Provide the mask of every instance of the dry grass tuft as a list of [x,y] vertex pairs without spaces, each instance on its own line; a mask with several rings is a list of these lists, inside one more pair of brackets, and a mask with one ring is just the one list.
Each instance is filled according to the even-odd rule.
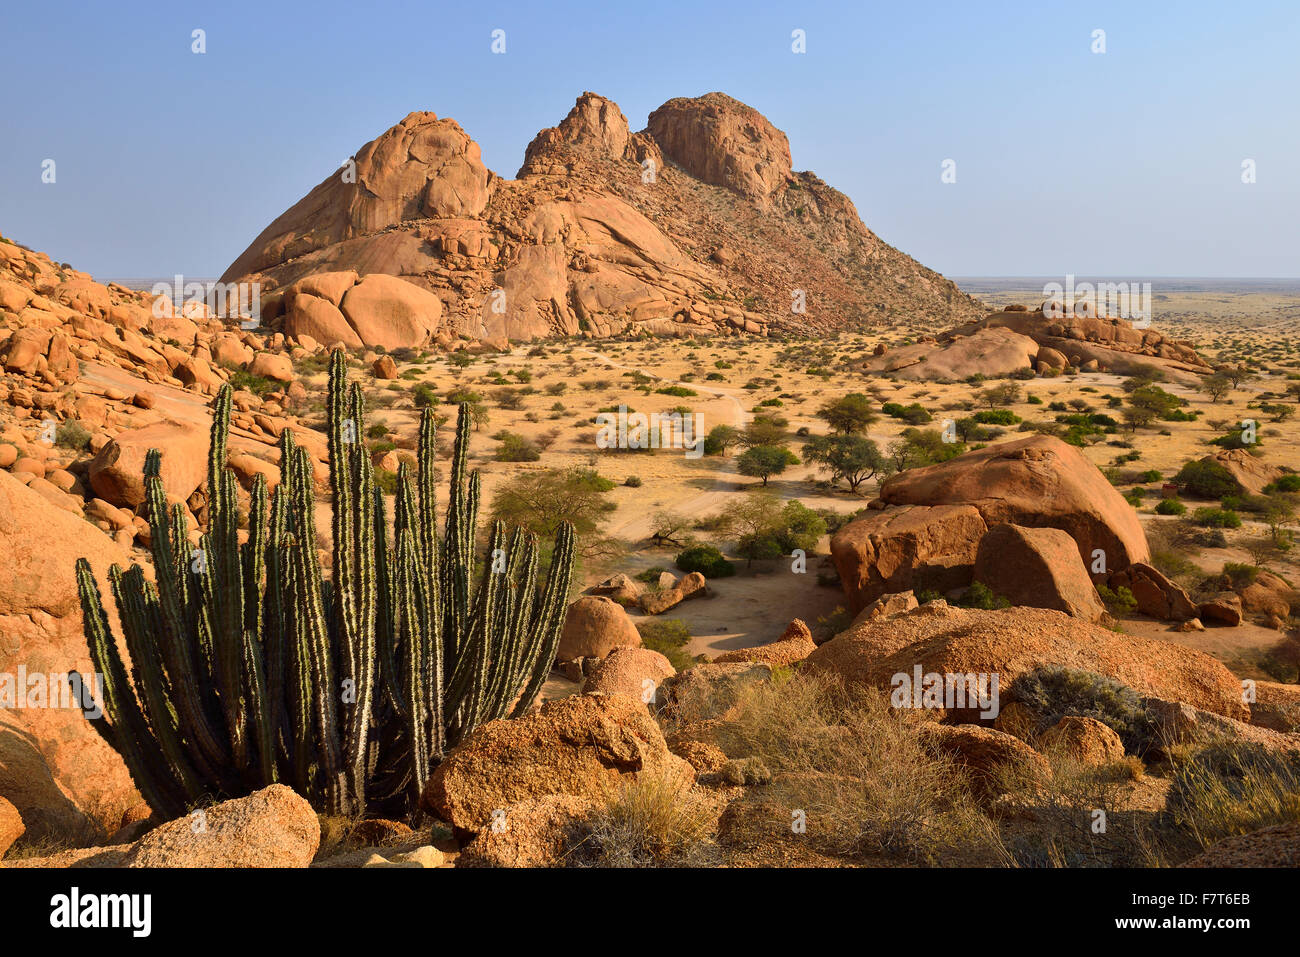
[[[981,812],[961,772],[947,759],[934,756],[922,746],[915,732],[916,716],[894,711],[882,695],[847,690],[841,685],[817,676],[778,673],[776,680],[745,686],[717,733],[724,751],[733,758],[759,759],[772,773],[772,783],[756,791],[765,801],[805,813],[808,842],[821,853],[862,859],[884,857],[914,864],[1006,864],[994,823]],[[789,817],[772,825],[789,832]]]
[[609,867],[669,867],[704,866],[718,863],[717,849],[711,837],[715,816],[710,805],[681,780],[642,775],[634,782],[622,785],[587,822],[590,832],[581,845],[571,850],[568,859],[571,865]]

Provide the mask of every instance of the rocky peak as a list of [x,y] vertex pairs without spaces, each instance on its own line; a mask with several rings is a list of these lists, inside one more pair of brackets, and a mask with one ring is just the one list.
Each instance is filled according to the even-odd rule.
[[354,157],[355,177],[346,167],[334,172],[301,200],[271,223],[226,271],[227,279],[262,270],[340,242],[366,235],[406,221],[429,218],[477,217],[486,208],[496,177],[482,162],[479,147],[453,119],[439,119],[434,112],[416,111],[361,148]]
[[527,175],[569,171],[573,160],[630,160],[639,162],[651,155],[659,166],[662,162],[658,148],[646,133],[630,133],[628,121],[616,103],[596,93],[584,92],[560,125],[541,130],[527,148],[523,164],[517,175],[521,178]]
[[[721,93],[669,101],[651,115],[649,129],[633,133],[617,103],[585,91],[560,123],[533,137],[517,179],[500,179],[483,166],[478,147],[454,121],[417,111],[358,150],[354,177],[337,170],[274,221],[226,271],[222,280],[263,283],[263,321],[284,320],[284,328],[329,328],[344,336],[345,319],[309,297],[288,296],[292,284],[318,274],[389,274],[431,293],[441,301],[439,333],[485,339],[640,333],[677,336],[823,330],[920,317],[947,324],[973,320],[984,311],[954,285],[879,240],[862,223],[850,200],[808,173],[792,174],[788,139],[757,111]],[[801,291],[804,310],[792,310],[792,290]]]
[[648,130],[668,158],[702,182],[724,187],[746,198],[760,208],[769,208],[774,194],[792,178],[792,161],[787,137],[756,110],[720,92],[712,92],[696,98],[673,98],[649,115]]
[[622,159],[630,134],[628,121],[615,102],[591,92],[584,92],[559,126],[541,130],[528,146],[519,176],[524,175],[536,160],[561,148],[591,152],[614,159]]

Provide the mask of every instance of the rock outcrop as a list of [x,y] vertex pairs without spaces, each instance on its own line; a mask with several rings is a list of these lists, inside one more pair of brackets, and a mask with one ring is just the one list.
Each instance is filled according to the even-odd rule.
[[927,590],[942,592],[970,584],[979,542],[986,531],[986,522],[975,507],[964,504],[918,505],[872,511],[835,532],[830,543],[831,554],[851,609],[856,613],[887,593]]
[[724,94],[715,92],[696,98],[677,98],[668,101],[649,115],[648,131],[669,159],[702,182],[724,187],[763,208],[769,207],[776,192],[794,181],[788,138],[756,110]]
[[[443,304],[426,312],[439,337],[530,339],[582,334],[605,337],[631,331],[673,336],[827,330],[851,324],[880,324],[902,315],[947,324],[977,319],[981,307],[951,283],[880,241],[861,222],[851,202],[810,173],[793,173],[787,138],[755,110],[720,93],[671,100],[650,115],[649,129],[634,134],[616,103],[586,92],[558,126],[542,130],[528,146],[517,180],[501,179],[483,166],[477,146],[454,121],[417,111],[360,149],[355,157],[271,223],[227,269],[222,281],[261,282],[267,294],[263,319],[292,335],[308,335],[321,343],[380,345],[358,328],[337,296],[292,287],[325,275],[353,273],[362,281],[381,273],[425,290]],[[803,291],[804,312],[791,310],[794,289]]]
[[393,224],[415,219],[476,217],[486,206],[496,178],[482,163],[478,146],[452,119],[440,119],[430,112],[414,112],[357,151],[357,155],[264,229],[245,252],[227,269],[227,275],[241,276],[297,259],[314,256],[339,244],[366,237]]
[[155,449],[162,452],[160,472],[166,494],[173,500],[185,501],[207,478],[209,435],[206,430],[182,424],[160,423],[121,433],[108,443],[90,463],[88,475],[91,487],[97,496],[113,505],[135,508],[145,502],[144,465],[148,451]]
[[557,660],[562,662],[580,658],[603,658],[615,649],[622,647],[640,647],[641,636],[621,605],[604,596],[583,596],[571,603],[567,611],[557,652]]
[[1173,340],[1152,328],[1140,328],[1122,318],[1087,316],[1061,316],[1042,307],[1034,311],[1011,309],[990,313],[975,321],[952,328],[933,339],[861,360],[863,370],[910,380],[955,381],[976,373],[988,376],[1004,376],[1033,370],[1047,375],[1071,368],[1082,371],[1104,371],[1124,375],[1133,374],[1148,366],[1158,369],[1174,380],[1193,385],[1212,370],[1190,343]]
[[676,670],[664,655],[646,648],[617,647],[601,660],[587,677],[582,690],[587,693],[612,694],[622,694],[647,704],[655,702],[658,686],[666,679],[676,674]]
[[1043,751],[1060,753],[1081,764],[1096,766],[1103,766],[1121,760],[1126,752],[1118,734],[1107,725],[1091,717],[1066,715],[1042,732],[1036,741]]
[[[860,623],[821,646],[804,662],[805,669],[835,675],[850,683],[889,688],[896,674],[910,675],[918,664],[926,674],[998,675],[1000,692],[1010,687],[1017,677],[1039,667],[1058,666],[1094,672],[1114,679],[1142,694],[1175,701],[1234,719],[1249,720],[1249,708],[1243,703],[1240,683],[1218,660],[1200,652],[1167,642],[1118,633],[1057,611],[1020,607],[991,611],[954,608],[935,602],[902,616]],[[978,707],[955,708],[948,716],[958,721],[977,721],[981,718]]]
[[304,336],[329,344],[341,343],[350,348],[379,347],[389,350],[424,346],[438,330],[442,313],[442,301],[430,291],[394,276],[375,272],[362,278],[352,271],[315,274],[290,285],[273,303],[273,314],[282,312],[281,328],[285,334],[300,339]]
[[568,794],[551,794],[536,798],[530,798],[503,809],[500,828],[490,827],[479,832],[463,849],[456,865],[463,867],[494,867],[529,868],[564,866],[566,854],[582,843],[590,831],[586,820],[599,806],[589,798]]
[[1017,783],[1040,784],[1052,779],[1052,770],[1046,759],[1032,747],[1015,737],[997,730],[970,724],[954,725],[928,724],[918,729],[925,746],[948,757],[965,772],[977,796],[987,798],[999,793],[1003,781],[1009,777]]
[[942,382],[963,380],[973,375],[1009,375],[1031,369],[1040,347],[1034,339],[1007,329],[991,328],[978,331],[941,345],[934,341],[922,342],[888,351],[865,362],[864,370],[877,374],[910,380]]
[[1199,461],[1219,466],[1226,470],[1237,483],[1241,494],[1260,494],[1266,486],[1280,478],[1284,473],[1280,468],[1266,464],[1262,459],[1252,455],[1245,449],[1223,450],[1204,457]]
[[675,607],[685,600],[704,595],[707,591],[707,581],[701,572],[691,572],[667,586],[655,591],[646,591],[638,599],[640,607],[648,614],[657,615]]
[[788,667],[808,657],[817,648],[812,633],[805,622],[800,619],[793,619],[776,641],[764,645],[737,649],[725,653],[714,659],[714,663],[747,662],[761,663],[773,668]]
[[1103,581],[1110,573],[1149,559],[1148,546],[1137,514],[1099,470],[1075,448],[1053,437],[1033,435],[962,454],[944,463],[897,474],[881,484],[880,498],[889,505],[968,505],[974,507],[988,525],[1011,523],[1032,528],[1051,527],[1065,531],[1074,539],[1084,563],[1096,581]]
[[[21,671],[39,682],[48,695],[68,690],[62,678],[74,669],[85,675],[93,672],[83,632],[74,572],[76,558],[86,557],[97,574],[105,579],[111,564],[127,564],[125,555],[111,539],[80,518],[58,508],[7,473],[0,472],[0,584],[0,674],[16,677]],[[123,810],[141,800],[121,759],[88,724],[79,707],[52,707],[47,696],[45,706],[0,708],[0,795],[16,806],[32,836],[80,837],[97,827],[116,830]]]
[[1190,868],[1254,868],[1265,867],[1292,868],[1300,866],[1300,822],[1268,827],[1242,835],[1227,838],[1209,847],[1206,851],[1181,865]]
[[980,541],[973,571],[974,580],[983,583],[997,595],[1007,598],[1012,604],[1052,609],[1092,622],[1099,622],[1107,612],[1081,560],[1076,543],[1066,532],[1055,528],[1027,528],[1009,523],[992,527]]
[[25,832],[25,826],[21,816],[15,807],[6,798],[0,797],[0,858],[2,858],[9,849]]
[[1109,587],[1115,590],[1126,587],[1135,598],[1138,612],[1163,620],[1186,621],[1197,617],[1198,609],[1184,590],[1152,566],[1142,562],[1135,562],[1128,567],[1114,573],[1110,578]]
[[494,813],[531,798],[563,793],[603,803],[617,790],[620,782],[645,774],[690,783],[695,775],[689,764],[669,752],[661,731],[638,700],[616,695],[577,695],[545,703],[538,712],[513,720],[497,720],[478,727],[438,766],[423,791],[422,806],[463,831],[479,832],[491,826]]
[[244,797],[196,810],[189,815],[163,824],[147,833],[132,846],[122,861],[122,866],[138,868],[186,868],[207,867],[230,868],[303,868],[310,864],[320,843],[320,823],[310,804],[287,786],[275,784]]

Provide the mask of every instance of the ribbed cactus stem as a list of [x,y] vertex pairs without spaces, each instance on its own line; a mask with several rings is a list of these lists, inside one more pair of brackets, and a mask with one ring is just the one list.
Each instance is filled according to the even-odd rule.
[[276,781],[287,781],[323,812],[392,812],[398,802],[416,816],[420,792],[436,763],[477,724],[529,708],[554,660],[574,562],[575,538],[571,525],[559,528],[545,590],[538,596],[539,545],[532,535],[495,523],[480,567],[474,549],[482,481],[468,466],[470,415],[465,404],[458,411],[443,534],[439,538],[434,414],[422,411],[414,470],[404,462],[399,471],[390,536],[385,502],[364,444],[364,403],[361,388],[346,382],[346,356],[332,352],[327,403],[333,577],[326,583],[318,554],[313,461],[286,428],[279,437],[280,482],[272,493],[259,475],[249,491],[247,540],[240,544],[240,489],[226,459],[233,393],[225,386],[215,399],[208,465],[206,528],[193,549],[184,506],[167,502],[158,450],[146,457],[145,485],[155,583],[137,567],[108,574],[131,663],[130,675],[118,652],[94,577],[84,560],[76,568],[88,646],[103,683],[104,714],[92,725],[121,755],[147,801],[159,813],[172,818],[206,797],[235,796]]

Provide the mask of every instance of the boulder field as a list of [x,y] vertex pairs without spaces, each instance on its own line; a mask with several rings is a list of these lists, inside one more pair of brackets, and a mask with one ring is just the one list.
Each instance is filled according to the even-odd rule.
[[1005,376],[1019,373],[1058,374],[1069,368],[1084,372],[1110,372],[1122,375],[1134,374],[1144,366],[1160,369],[1172,380],[1194,385],[1212,370],[1190,343],[1173,340],[1152,328],[1140,328],[1122,317],[1064,315],[1059,303],[1044,303],[1033,311],[1017,306],[992,313],[915,344],[884,351],[861,361],[863,371],[905,379],[925,381],[958,381],[976,373],[988,376]]

